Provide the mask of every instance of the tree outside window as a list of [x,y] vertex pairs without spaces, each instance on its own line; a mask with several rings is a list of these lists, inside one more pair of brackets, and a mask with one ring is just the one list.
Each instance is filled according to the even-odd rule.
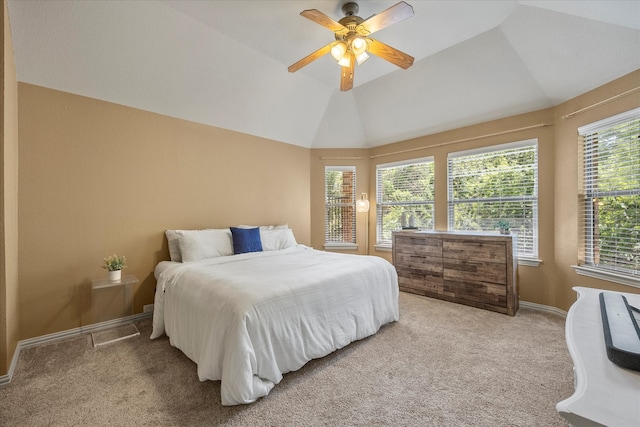
[[392,242],[392,232],[405,227],[418,228],[424,230],[433,230],[434,226],[434,165],[433,158],[429,157],[405,162],[377,165],[377,198],[376,202],[377,214],[377,245],[390,246]]
[[449,229],[459,231],[495,231],[499,222],[507,222],[512,233],[517,233],[518,249],[518,257],[534,258],[538,257],[537,226],[538,194],[538,181],[537,140],[523,141],[450,154],[448,159],[449,203]]
[[583,209],[583,239],[582,244],[584,251],[580,258],[583,265],[634,275],[640,276],[640,108],[626,113],[580,128],[583,153],[583,188],[581,194]]
[[356,223],[355,206],[356,172],[355,167],[351,166],[342,167],[334,166],[327,166],[325,169],[325,243],[330,244],[355,244],[356,240]]

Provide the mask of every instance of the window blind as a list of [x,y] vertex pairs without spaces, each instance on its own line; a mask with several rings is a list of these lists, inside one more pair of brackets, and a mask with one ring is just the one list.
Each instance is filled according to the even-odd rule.
[[582,228],[579,257],[583,265],[640,276],[640,108],[579,128],[583,164],[582,170],[583,176],[580,196],[582,200]]
[[356,211],[355,207],[356,199],[355,193],[356,187],[356,171],[355,166],[346,166],[342,167],[334,166],[325,166],[325,243],[356,243]]
[[376,200],[377,220],[377,245],[392,245],[392,232],[401,228],[410,226],[430,230],[434,229],[434,166],[433,157],[427,157],[404,162],[384,164],[378,165],[376,170],[377,178],[377,196]]
[[507,221],[512,232],[518,233],[518,250],[520,257],[538,258],[537,228],[538,206],[538,178],[537,139],[528,140],[454,153],[450,153],[448,157],[448,218],[450,230],[471,231],[489,231],[496,230],[498,221]]

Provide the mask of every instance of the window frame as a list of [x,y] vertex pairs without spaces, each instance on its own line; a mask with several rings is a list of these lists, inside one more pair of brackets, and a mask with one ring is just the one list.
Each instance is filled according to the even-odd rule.
[[[354,250],[358,248],[357,241],[356,204],[356,191],[357,175],[356,166],[325,166],[324,177],[324,196],[325,200],[324,215],[324,248],[331,250]],[[352,241],[333,241],[327,239],[330,234],[329,227],[329,209],[336,207],[342,208],[347,207],[352,207],[352,217],[350,221],[352,229]],[[353,172],[353,181],[351,187],[352,196],[349,203],[329,203],[329,198],[327,192],[327,172]]]
[[[540,264],[539,255],[539,141],[537,137],[524,140],[516,141],[447,153],[447,205],[448,227],[448,231],[469,231],[455,228],[455,206],[461,203],[480,203],[484,202],[491,203],[506,201],[519,202],[532,202],[532,207],[531,252],[524,251],[520,246],[524,243],[524,239],[518,239],[518,260],[520,264],[532,266],[536,266]],[[454,191],[451,172],[452,170],[452,160],[464,157],[480,155],[490,153],[494,153],[528,147],[534,147],[535,151],[535,158],[534,173],[535,181],[533,195],[514,196],[468,199],[463,202],[456,202],[453,198]],[[493,227],[490,229],[483,229],[483,231],[492,231],[497,228]],[[497,222],[500,218],[487,218],[487,220],[495,220]]]
[[[422,230],[435,230],[435,161],[434,156],[427,156],[418,158],[394,162],[380,164],[376,165],[376,241],[375,248],[381,250],[390,250],[392,247],[392,239],[387,240],[381,239],[383,231],[381,226],[383,220],[382,209],[389,206],[400,206],[398,205],[413,206],[430,205],[432,220],[431,228],[427,228],[421,227]],[[381,171],[394,168],[417,165],[424,163],[431,163],[433,170],[433,179],[434,185],[432,189],[434,196],[432,200],[424,200],[411,202],[391,203],[382,201],[381,184]]]
[[591,171],[597,160],[594,155],[599,153],[597,145],[599,141],[594,135],[607,132],[617,126],[640,119],[640,108],[636,108],[589,124],[578,127],[580,178],[578,195],[579,199],[580,233],[578,244],[578,265],[572,266],[578,274],[625,285],[640,288],[640,270],[632,270],[614,266],[600,265],[595,263],[595,235],[594,224],[600,223],[592,203],[588,203],[599,198],[633,195],[638,195],[640,190],[630,190],[618,189],[603,190],[597,188],[598,180]]

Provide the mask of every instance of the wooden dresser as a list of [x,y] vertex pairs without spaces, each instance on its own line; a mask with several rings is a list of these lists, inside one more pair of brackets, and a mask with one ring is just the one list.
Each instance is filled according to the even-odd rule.
[[393,262],[397,270],[400,290],[499,312],[513,316],[518,311],[517,258],[517,236],[492,233],[398,231],[393,233]]

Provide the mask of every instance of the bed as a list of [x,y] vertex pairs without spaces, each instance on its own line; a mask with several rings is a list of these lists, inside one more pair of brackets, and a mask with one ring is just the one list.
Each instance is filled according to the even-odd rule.
[[[154,306],[152,339],[167,334],[171,343],[197,364],[199,380],[220,380],[222,405],[248,404],[266,395],[281,381],[284,373],[297,370],[310,360],[322,357],[353,342],[374,334],[384,325],[399,319],[397,273],[388,261],[378,257],[322,252],[296,243],[289,228],[272,229],[251,228],[262,244],[261,250],[236,251],[234,236],[224,229],[209,234],[208,240],[199,235],[195,244],[189,238],[199,233],[178,231],[177,240],[183,259],[159,262],[155,270],[157,285]],[[215,250],[211,249],[213,233],[218,240]]]

